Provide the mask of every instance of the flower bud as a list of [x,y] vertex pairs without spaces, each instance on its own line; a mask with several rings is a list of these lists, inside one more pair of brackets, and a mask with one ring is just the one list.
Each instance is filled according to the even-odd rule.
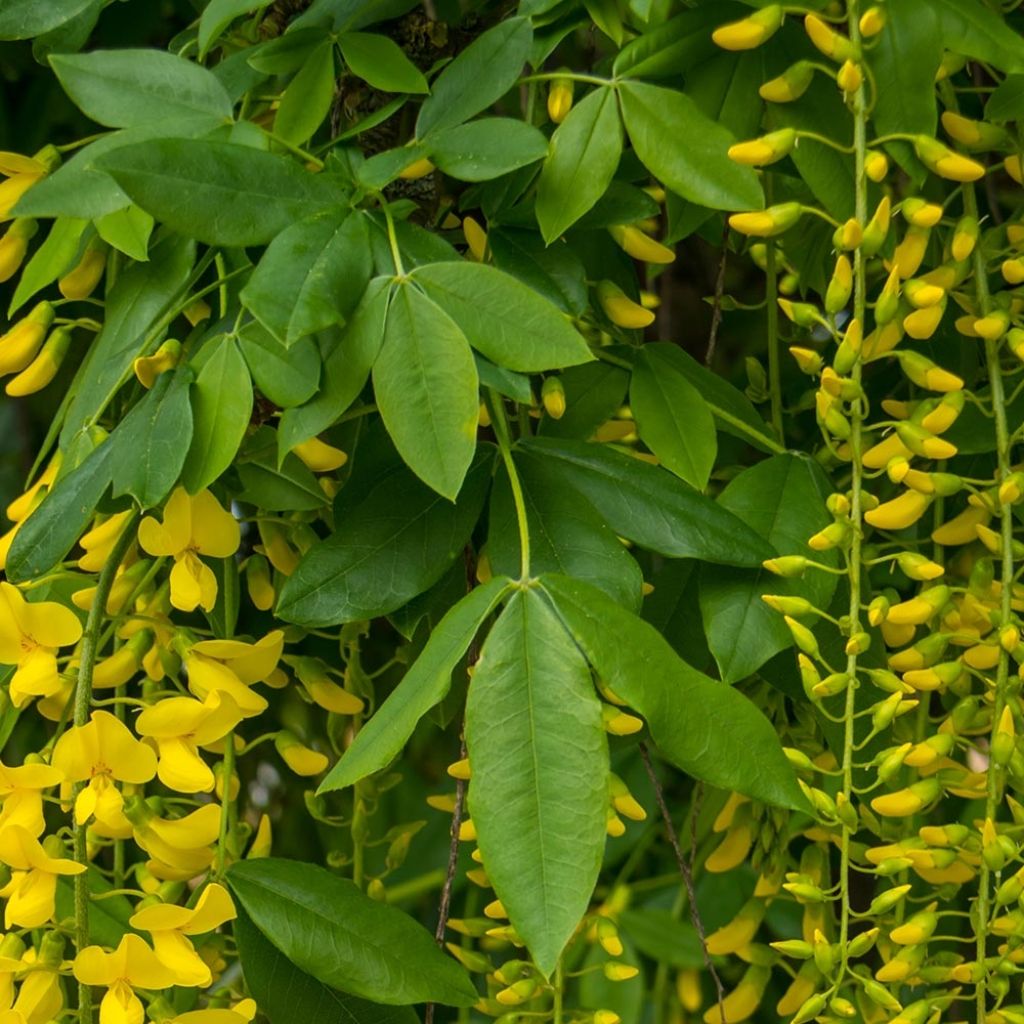
[[574,83],[572,79],[566,78],[556,78],[550,83],[547,100],[547,109],[550,120],[556,124],[561,124],[570,111],[573,103]]
[[26,368],[8,382],[5,389],[8,395],[14,397],[23,397],[42,390],[52,381],[60,367],[69,349],[71,340],[71,328],[64,326],[60,326],[53,330],[36,357]]
[[856,49],[850,39],[834,30],[829,24],[816,15],[808,14],[805,18],[804,25],[808,36],[817,49],[826,56],[838,62],[849,60],[857,56]]
[[613,281],[603,279],[596,288],[598,300],[604,313],[613,324],[628,329],[642,329],[654,321],[656,314],[630,299]]
[[[884,817],[908,817],[934,801],[941,795],[941,786],[937,778],[927,778],[904,789],[874,798],[869,805],[878,814]],[[876,908],[874,901],[869,912],[873,915],[885,912]]]
[[929,170],[945,179],[961,182],[973,182],[984,176],[985,170],[981,164],[952,150],[931,136],[919,135],[914,137],[913,142],[916,154]]
[[948,109],[942,113],[941,120],[944,129],[951,138],[973,152],[978,152],[1007,148],[1013,143],[1006,130],[996,125],[981,121],[970,119]]
[[566,409],[566,398],[564,386],[560,376],[552,375],[544,378],[541,393],[541,398],[546,414],[554,420],[561,419]]
[[791,128],[784,128],[769,133],[758,138],[733,144],[728,150],[728,155],[734,162],[745,165],[758,167],[773,164],[788,155],[795,145],[797,138],[795,130]]
[[712,39],[716,45],[724,49],[734,51],[754,49],[762,44],[773,35],[782,25],[784,14],[782,6],[778,4],[771,4],[742,19],[719,27],[712,34]]
[[779,76],[764,83],[759,89],[760,96],[768,102],[779,103],[788,103],[799,99],[808,89],[813,79],[814,69],[813,63],[804,59],[795,63]]
[[732,214],[729,218],[730,227],[742,234],[751,236],[770,237],[783,233],[796,224],[804,210],[799,202],[787,202],[769,207],[764,210]]
[[969,215],[961,218],[956,226],[951,244],[951,253],[954,260],[961,261],[967,260],[972,253],[979,237],[980,229],[977,218]]
[[608,230],[614,240],[625,252],[634,258],[648,263],[659,264],[668,264],[674,261],[675,257],[674,251],[652,238],[635,225],[628,224],[624,225],[612,225]]

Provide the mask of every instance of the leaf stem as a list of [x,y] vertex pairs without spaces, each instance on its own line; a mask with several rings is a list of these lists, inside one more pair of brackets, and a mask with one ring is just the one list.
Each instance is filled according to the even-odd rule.
[[493,388],[489,388],[487,401],[495,434],[506,470],[508,474],[516,512],[521,550],[521,571],[520,582],[525,583],[530,579],[530,543],[528,523],[525,501],[520,479],[512,456],[509,426],[501,396]]
[[[85,726],[89,720],[94,666],[97,658],[99,633],[106,610],[107,601],[120,564],[134,538],[140,512],[136,509],[127,522],[100,573],[88,614],[81,642],[79,667],[74,696],[73,722],[76,727]],[[90,944],[88,870],[74,877],[75,945],[77,953]],[[88,868],[87,823],[78,821],[76,816],[73,827],[74,860]],[[93,1024],[92,996],[90,985],[80,982],[78,986],[78,1024]],[[87,783],[79,782],[73,786],[73,798],[77,797]]]
[[405,273],[397,238],[394,221],[390,208],[383,194],[378,193],[377,197],[385,217],[388,239],[392,257],[395,267],[396,277],[404,277]]

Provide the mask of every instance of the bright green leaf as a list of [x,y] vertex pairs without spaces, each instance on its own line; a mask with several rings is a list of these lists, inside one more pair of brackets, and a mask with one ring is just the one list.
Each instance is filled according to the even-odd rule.
[[602,862],[607,815],[608,754],[599,701],[586,662],[539,592],[532,589],[515,592],[485,641],[467,698],[465,728],[468,754],[473,767],[470,807],[488,876],[511,921],[541,971],[549,975],[588,906]]
[[333,43],[328,37],[311,52],[300,69],[284,91],[274,121],[274,134],[294,145],[302,145],[315,133],[330,111],[334,96],[335,72]]
[[538,129],[522,121],[510,118],[487,117],[431,134],[429,147],[432,160],[441,171],[458,180],[472,182],[489,180],[545,158],[548,148],[548,141]]
[[362,79],[375,88],[385,92],[402,93],[427,93],[429,89],[425,78],[397,44],[387,36],[358,32],[340,34],[338,41],[344,60],[352,74]]

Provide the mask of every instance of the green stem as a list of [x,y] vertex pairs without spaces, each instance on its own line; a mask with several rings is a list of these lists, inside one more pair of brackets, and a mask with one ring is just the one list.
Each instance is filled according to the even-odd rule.
[[397,238],[394,221],[389,205],[383,194],[378,194],[378,199],[385,217],[388,239],[393,261],[395,265],[396,277],[403,278],[405,273]]
[[518,80],[518,84],[526,84],[531,82],[556,80],[561,79],[583,82],[605,87],[612,87],[616,86],[616,80],[603,78],[593,75],[562,71],[556,72],[544,72],[522,77]]
[[230,811],[233,803],[231,799],[231,780],[234,774],[235,756],[234,732],[233,730],[224,737],[225,750],[221,772],[221,810],[216,857],[216,878],[222,877],[228,866],[228,844],[230,820]]
[[[1011,443],[998,341],[985,340],[985,353],[993,407],[997,454],[997,481],[1001,481],[1011,474]],[[1013,621],[1012,594],[1014,575],[1013,546],[1013,518],[1010,506],[1001,504],[999,509],[1001,546],[1000,557],[1000,630]],[[983,857],[979,869],[977,905],[975,917],[976,939],[976,960],[980,966],[986,963],[988,924],[990,909],[991,870]],[[994,739],[1006,701],[1010,666],[1009,654],[1000,645],[1000,655],[996,673],[990,742]],[[979,244],[974,251],[973,258],[976,295],[980,313],[983,317],[989,313],[991,306],[984,255]],[[985,819],[994,821],[1000,801],[1003,769],[991,762],[987,774]],[[983,1024],[986,1018],[986,982],[984,978],[976,986],[976,1011],[978,1024]],[[978,206],[976,192],[972,184],[965,184],[963,191],[965,213],[978,217]]]
[[[784,434],[779,343],[779,323],[777,250],[773,240],[769,239],[766,246],[766,290],[767,336],[771,414],[772,427],[777,438],[784,443]],[[772,175],[766,172],[764,178],[766,204],[770,206],[772,202]]]
[[563,998],[564,976],[564,967],[562,959],[559,959],[555,972],[553,983],[553,1009],[552,1024],[562,1024],[563,1020]]
[[[852,406],[850,414],[851,484],[851,509],[852,537],[848,563],[849,589],[849,634],[853,635],[861,631],[861,571],[863,528],[862,486],[863,482],[862,447],[864,408],[859,401]],[[865,90],[862,82],[853,97],[855,174],[855,217],[860,225],[867,223],[867,199],[865,165],[866,151],[866,125]],[[851,916],[850,884],[852,829],[843,823],[840,847],[840,885],[841,901],[839,944],[841,963],[836,983],[837,991],[848,969],[848,945]],[[850,680],[845,698],[842,773],[842,792],[848,802],[853,796],[853,762],[855,734],[857,653],[852,651],[847,657],[846,670]],[[866,285],[864,255],[859,247],[854,254],[854,316],[863,323],[866,310]],[[850,0],[847,9],[848,30],[853,46],[858,49],[860,43],[859,18],[859,0]],[[862,364],[858,359],[850,373],[858,388],[862,377]]]
[[494,389],[488,389],[488,406],[502,458],[509,477],[517,519],[521,550],[521,583],[530,580],[530,541],[527,515],[524,494],[511,451],[511,443],[509,427],[501,397]]
[[[106,612],[106,604],[121,561],[133,540],[140,513],[136,510],[126,524],[99,575],[81,641],[79,669],[74,696],[73,722],[76,727],[86,726],[90,718],[93,672],[99,648],[98,643],[100,628]],[[82,872],[74,877],[75,933],[75,945],[78,952],[90,944],[88,873]],[[88,869],[89,863],[87,840],[87,823],[75,819],[73,829],[74,859]],[[78,989],[78,1024],[93,1024],[93,1011],[90,985],[79,982]],[[85,786],[85,782],[77,782],[72,789],[75,799]]]

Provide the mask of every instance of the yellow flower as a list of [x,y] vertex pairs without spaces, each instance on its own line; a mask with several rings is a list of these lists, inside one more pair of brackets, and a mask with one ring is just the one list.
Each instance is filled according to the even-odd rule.
[[60,784],[65,777],[56,767],[39,762],[26,763],[19,766],[9,767],[0,762],[0,795],[3,805],[0,815],[0,832],[9,825],[21,826],[32,835],[38,837],[43,831],[45,826],[43,814],[42,791]]
[[289,768],[298,775],[305,777],[317,775],[325,771],[329,764],[329,760],[325,755],[302,744],[296,736],[287,730],[281,730],[275,737],[275,747]]
[[612,225],[608,230],[615,242],[629,255],[638,260],[656,264],[669,264],[676,259],[674,251],[651,237],[634,224]]
[[618,326],[631,329],[643,329],[655,320],[655,314],[632,300],[611,280],[602,280],[597,286],[596,292],[601,307],[610,321]]
[[53,918],[55,895],[58,875],[73,875],[85,872],[85,866],[74,861],[52,855],[62,851],[62,844],[52,836],[46,839],[46,848],[24,828],[18,825],[10,825],[0,832],[0,861],[12,869],[11,879],[0,891],[0,897],[6,898],[5,915],[5,927],[38,928]]
[[348,460],[347,453],[321,440],[317,437],[312,437],[294,446],[291,450],[311,471],[316,473],[329,472],[343,466]]
[[144,1019],[144,1007],[133,989],[162,990],[180,983],[175,973],[165,966],[141,937],[133,933],[125,933],[115,951],[107,954],[100,946],[89,946],[79,952],[73,964],[74,977],[83,984],[108,987],[101,1003],[99,1019],[100,1024],[141,1024]]
[[798,99],[806,92],[810,85],[814,74],[814,64],[809,61],[803,60],[794,64],[779,76],[762,84],[759,89],[759,95],[768,102],[781,103],[793,102]]
[[552,80],[547,97],[547,109],[549,117],[553,123],[560,124],[568,114],[571,109],[573,102],[574,84],[573,80],[566,78]]
[[198,955],[188,937],[210,932],[237,916],[231,897],[223,886],[213,882],[203,890],[193,909],[170,904],[155,904],[139,910],[129,921],[131,927],[151,933],[154,952],[163,965],[173,971],[178,985],[205,987],[212,983],[211,969]]
[[137,739],[125,725],[107,711],[94,711],[87,725],[69,728],[56,743],[52,759],[54,766],[63,772],[68,783],[89,781],[76,798],[74,811],[76,823],[85,824],[94,814],[99,822],[111,828],[119,828],[123,826],[122,796],[113,781],[140,784],[151,780],[156,773],[157,759],[152,749]]
[[215,783],[213,773],[201,756],[198,748],[222,739],[242,720],[242,713],[230,695],[215,689],[202,702],[190,697],[167,697],[141,713],[135,723],[139,735],[155,739],[159,757],[157,776],[168,788],[181,793],[213,792]]
[[10,681],[10,696],[15,707],[22,707],[32,696],[51,696],[59,691],[60,685],[56,659],[57,648],[76,644],[82,633],[81,623],[74,613],[57,602],[26,602],[20,591],[4,581],[0,586],[0,663],[18,666]]
[[174,557],[175,563],[170,575],[171,605],[183,611],[193,611],[198,605],[207,611],[213,609],[217,594],[217,582],[212,571],[198,556],[226,558],[234,554],[240,542],[239,526],[233,516],[223,508],[210,491],[204,490],[192,497],[180,486],[172,493],[165,506],[162,524],[147,516],[140,524],[138,533],[140,546],[151,555]]
[[85,553],[77,560],[78,567],[86,572],[98,572],[102,569],[119,538],[125,525],[132,514],[130,509],[110,516],[87,532],[79,539],[79,544]]
[[[17,1013],[26,1024],[43,1024],[59,1017],[64,1005],[64,996],[59,971],[38,963],[34,950],[28,950],[22,963],[30,968],[22,980],[17,997],[10,1012]],[[0,1024],[13,1024],[17,1018],[12,1018],[9,1022],[0,1017]]]
[[250,689],[251,684],[269,679],[275,669],[283,648],[283,632],[273,631],[255,644],[234,640],[214,640],[195,643],[184,656],[184,663],[190,691],[202,700],[211,692],[218,691],[230,694],[245,718],[260,713],[268,706],[264,697]]
[[173,880],[188,880],[206,871],[212,863],[214,852],[211,845],[218,837],[221,814],[221,807],[214,803],[205,805],[179,819],[165,819],[158,816],[140,798],[132,798],[125,811],[132,821],[135,842],[152,857],[146,865],[151,874],[160,879]]
[[133,371],[137,379],[147,390],[151,388],[159,375],[175,367],[180,359],[182,349],[180,342],[175,339],[166,339],[153,355],[137,357],[133,363]]
[[733,51],[748,50],[758,47],[773,35],[782,24],[784,14],[782,6],[778,4],[771,4],[745,18],[718,27],[712,34],[712,38],[716,45],[724,49]]

